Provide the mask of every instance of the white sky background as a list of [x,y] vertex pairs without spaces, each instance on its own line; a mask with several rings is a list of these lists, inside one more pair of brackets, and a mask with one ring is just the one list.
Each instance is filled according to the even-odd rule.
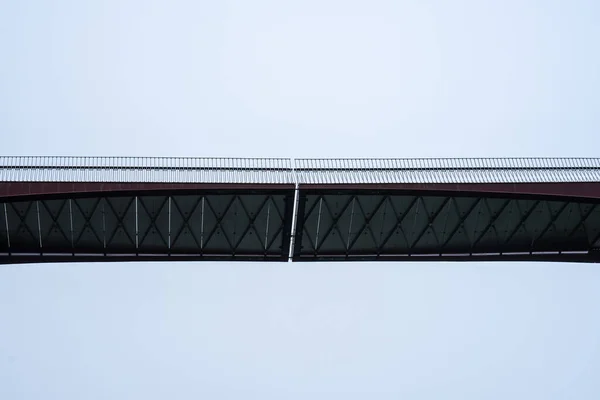
[[[307,0],[295,3],[278,1],[52,1],[0,0],[0,153],[7,155],[77,155],[346,157],[599,156],[600,103],[600,3],[592,0],[552,1],[395,1]],[[130,264],[0,266],[0,399],[161,399],[165,398],[258,399],[482,399],[597,399],[600,392],[600,268],[593,265],[545,264],[284,264]]]

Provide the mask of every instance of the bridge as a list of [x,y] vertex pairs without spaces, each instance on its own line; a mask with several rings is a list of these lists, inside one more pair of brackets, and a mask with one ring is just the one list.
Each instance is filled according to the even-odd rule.
[[546,159],[275,159],[83,157],[0,157],[0,263],[192,260],[269,261],[328,261],[477,260],[598,262],[600,258],[600,159]]

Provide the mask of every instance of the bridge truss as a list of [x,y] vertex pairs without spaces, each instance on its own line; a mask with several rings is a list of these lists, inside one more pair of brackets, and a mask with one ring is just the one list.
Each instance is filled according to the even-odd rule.
[[0,159],[0,263],[94,261],[183,260],[282,261],[415,260],[537,260],[591,262],[599,261],[600,235],[600,159],[274,159],[74,157],[4,157]]

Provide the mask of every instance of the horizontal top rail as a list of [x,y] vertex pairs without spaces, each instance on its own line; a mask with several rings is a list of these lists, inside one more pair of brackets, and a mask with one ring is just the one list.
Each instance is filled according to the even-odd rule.
[[600,182],[600,158],[457,158],[367,159],[348,158],[343,159],[237,158],[99,157],[32,156],[0,157],[0,182],[142,182],[191,183],[340,184],[434,183],[502,183],[535,182]]
[[337,159],[295,159],[295,168],[299,170],[425,170],[436,169],[440,170],[495,169],[594,169],[600,169],[600,158],[451,158],[377,159],[339,158]]
[[140,168],[173,169],[261,169],[282,170],[291,168],[291,159],[285,158],[204,158],[182,157],[78,157],[56,156],[0,156],[0,168],[105,168],[109,169],[118,168],[129,168],[133,169]]

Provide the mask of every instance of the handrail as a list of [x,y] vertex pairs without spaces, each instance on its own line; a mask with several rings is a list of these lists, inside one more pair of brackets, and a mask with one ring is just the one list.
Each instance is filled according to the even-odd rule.
[[0,156],[0,168],[146,168],[195,169],[199,168],[224,169],[291,169],[293,164],[296,169],[329,170],[336,169],[351,170],[432,169],[495,169],[570,168],[600,168],[600,158],[545,158],[541,157],[521,158],[326,158],[302,158],[293,160],[289,158],[235,158],[213,157],[125,157],[93,156],[87,157],[65,156]]
[[240,158],[99,157],[37,156],[0,156],[0,182],[176,182],[323,184],[444,183],[506,183],[529,182],[600,182],[600,158],[473,158],[367,159],[350,158],[340,159]]

